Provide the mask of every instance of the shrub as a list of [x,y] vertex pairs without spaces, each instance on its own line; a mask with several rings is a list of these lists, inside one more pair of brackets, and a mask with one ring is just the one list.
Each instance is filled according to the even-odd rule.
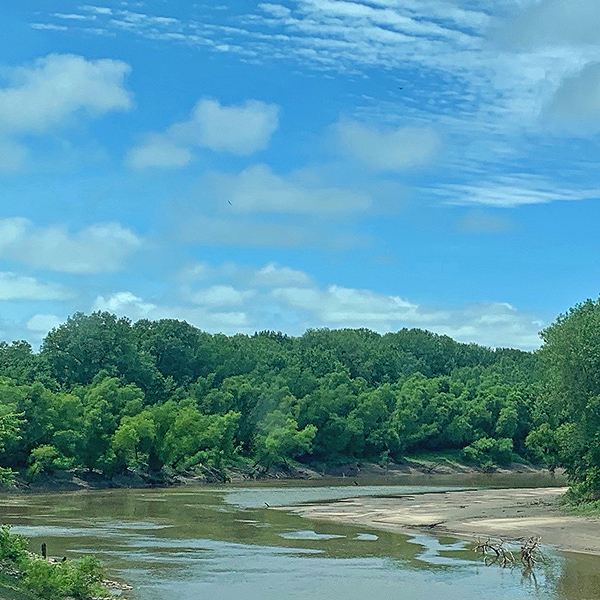
[[16,534],[11,533],[10,526],[0,526],[0,561],[8,561],[17,562],[25,557],[28,544],[25,538]]
[[511,461],[513,454],[513,441],[509,438],[505,438],[495,439],[487,437],[482,437],[463,449],[463,453],[466,459],[476,463],[479,467],[488,468],[500,464],[507,464]]
[[30,558],[27,563],[24,582],[27,588],[44,599],[51,600],[65,596],[73,597],[78,600],[86,600],[92,598],[107,598],[111,596],[102,584],[103,578],[103,572],[99,559],[89,556],[75,561],[67,561],[59,563],[53,563],[41,558]]
[[61,455],[57,448],[51,445],[41,445],[31,451],[28,461],[31,464],[27,471],[28,478],[33,481],[36,477],[42,473],[46,473],[51,474],[60,469],[67,469],[73,466],[71,461]]

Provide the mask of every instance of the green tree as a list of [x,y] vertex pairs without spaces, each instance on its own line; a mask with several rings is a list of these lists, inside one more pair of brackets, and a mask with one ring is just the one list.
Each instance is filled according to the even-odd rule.
[[257,462],[268,468],[274,464],[281,462],[285,463],[289,460],[310,453],[317,429],[314,425],[308,425],[300,430],[297,421],[280,411],[277,410],[269,414],[262,426],[263,432],[257,436],[256,447]]
[[150,411],[148,410],[133,416],[124,416],[112,439],[112,446],[116,456],[126,467],[130,468],[147,467],[149,464],[149,458],[154,446],[156,439],[156,427]]
[[562,462],[573,482],[577,484],[577,492],[585,497],[596,497],[600,492],[600,301],[587,300],[560,316],[552,325],[542,332],[544,343],[540,353],[546,366],[550,393],[559,418],[564,424],[557,429],[557,436]]

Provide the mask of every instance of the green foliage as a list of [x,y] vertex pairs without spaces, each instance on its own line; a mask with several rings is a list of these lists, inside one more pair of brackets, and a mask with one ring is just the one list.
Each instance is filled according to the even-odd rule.
[[205,462],[212,466],[221,467],[223,460],[232,459],[235,453],[234,439],[241,417],[240,413],[230,411],[223,415],[203,415],[194,406],[188,405],[179,410],[173,423],[166,433],[161,448],[161,453],[164,463],[178,470],[188,469],[200,463]]
[[110,594],[102,584],[104,576],[103,570],[99,560],[91,555],[77,560],[71,560],[58,563],[52,563],[40,557],[29,558],[23,566],[25,572],[24,583],[27,588],[42,598],[49,600],[56,600],[57,598],[70,597],[80,600],[86,600],[94,598],[109,598]]
[[482,437],[463,449],[463,453],[466,459],[475,463],[482,468],[486,468],[510,463],[513,457],[513,443],[511,439],[507,438],[494,439],[486,437]]
[[547,392],[554,415],[554,420],[560,422],[553,440],[558,447],[558,460],[566,469],[574,485],[573,490],[583,497],[597,497],[600,491],[600,302],[588,300],[571,309],[543,332],[544,346],[540,353],[546,366]]
[[21,536],[11,533],[10,526],[2,525],[0,528],[0,562],[5,561],[18,562],[26,556],[27,546],[27,540]]
[[269,414],[262,427],[265,433],[257,435],[256,452],[257,461],[268,468],[273,464],[286,461],[310,453],[317,431],[316,425],[308,425],[299,431],[297,421],[278,410]]
[[29,458],[30,466],[27,471],[28,476],[32,480],[42,473],[51,474],[57,470],[61,470],[67,469],[73,466],[73,462],[61,455],[57,448],[51,445],[41,445],[31,451]]
[[15,487],[16,483],[16,472],[9,468],[0,467],[0,488],[4,487],[9,488]]
[[0,563],[5,562],[12,563],[21,574],[24,586],[39,597],[49,600],[57,600],[61,598],[72,598],[76,600],[91,600],[95,598],[110,598],[110,593],[103,584],[104,572],[100,562],[95,556],[87,556],[77,560],[72,560],[56,563],[31,554],[27,552],[28,542],[24,537],[12,533],[9,526],[0,526]]
[[13,404],[0,404],[0,452],[5,451],[21,439],[20,432],[22,421],[22,414],[17,412],[17,407]]
[[[143,472],[200,470],[207,466],[220,470],[241,458],[266,465],[290,461],[399,460],[408,453],[458,451],[465,449],[479,463],[505,461],[509,442],[515,453],[545,460],[575,461],[579,447],[557,451],[560,420],[541,382],[538,356],[515,350],[492,350],[420,330],[404,330],[383,335],[365,329],[309,330],[297,339],[271,330],[249,335],[211,335],[176,319],[131,322],[100,311],[88,316],[78,313],[50,332],[37,355],[26,342],[0,345],[0,472],[7,481],[17,470],[31,477],[65,468],[84,468],[111,476],[129,469]],[[555,433],[554,443],[547,435],[546,425]]]
[[557,432],[553,431],[548,423],[542,423],[540,426],[530,432],[525,439],[525,445],[532,459],[535,461],[544,463],[549,469],[553,470],[560,464],[559,447]]

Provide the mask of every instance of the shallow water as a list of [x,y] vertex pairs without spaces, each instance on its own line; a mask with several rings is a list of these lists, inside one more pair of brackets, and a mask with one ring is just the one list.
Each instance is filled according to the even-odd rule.
[[100,556],[113,576],[134,585],[137,600],[252,600],[311,599],[344,600],[401,598],[407,600],[429,598],[472,600],[536,598],[558,600],[600,599],[600,557],[560,554],[547,549],[545,564],[537,568],[534,575],[523,575],[520,570],[483,565],[466,543],[449,538],[438,538],[421,534],[410,536],[382,532],[363,527],[315,522],[268,507],[283,506],[298,502],[327,501],[359,495],[396,495],[485,486],[526,486],[553,483],[532,477],[480,478],[432,478],[436,485],[423,485],[424,479],[406,480],[404,485],[353,485],[352,481],[291,483],[214,487],[191,487],[162,490],[116,490],[30,496],[0,496],[0,521],[13,524],[15,531],[29,536],[36,551],[45,540],[51,555],[72,557],[92,552]]

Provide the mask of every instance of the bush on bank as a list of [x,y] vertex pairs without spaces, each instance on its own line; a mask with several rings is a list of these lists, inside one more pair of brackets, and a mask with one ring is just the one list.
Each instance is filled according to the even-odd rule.
[[52,562],[27,551],[28,544],[26,539],[19,535],[12,533],[9,526],[0,526],[0,572],[8,572],[12,577],[16,577],[20,585],[26,590],[45,600],[61,600],[65,598],[73,598],[77,600],[90,600],[94,598],[108,598],[112,595],[103,584],[104,574],[100,561],[95,557],[89,556],[76,560],[67,560],[63,562]]

